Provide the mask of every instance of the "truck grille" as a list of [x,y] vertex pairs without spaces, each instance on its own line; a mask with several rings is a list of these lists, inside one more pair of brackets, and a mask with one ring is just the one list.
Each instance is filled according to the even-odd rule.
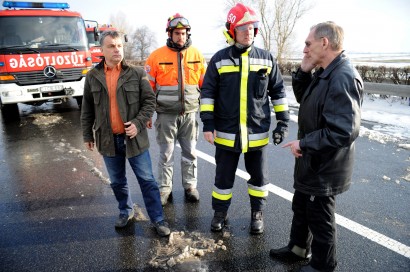
[[57,70],[57,74],[55,78],[47,78],[44,74],[42,70],[40,71],[28,72],[24,72],[13,74],[17,80],[17,84],[21,86],[30,85],[42,84],[47,83],[59,83],[64,82],[77,81],[81,80],[83,68],[74,68],[72,69],[65,69]]

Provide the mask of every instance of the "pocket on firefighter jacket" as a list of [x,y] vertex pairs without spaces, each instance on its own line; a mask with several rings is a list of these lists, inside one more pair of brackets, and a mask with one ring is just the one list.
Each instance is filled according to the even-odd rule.
[[255,91],[256,91],[255,95],[257,99],[261,99],[262,98],[266,95],[267,91],[268,83],[269,79],[266,68],[264,68],[257,71],[257,77],[255,81],[256,86],[255,87]]

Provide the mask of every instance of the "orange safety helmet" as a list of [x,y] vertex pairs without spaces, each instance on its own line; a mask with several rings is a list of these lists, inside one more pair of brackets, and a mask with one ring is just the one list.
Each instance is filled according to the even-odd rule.
[[180,14],[178,13],[176,13],[176,14],[168,18],[166,30],[166,32],[169,32],[177,28],[182,28],[187,29],[187,33],[191,28],[188,20]]
[[249,24],[253,23],[254,25],[254,32],[255,37],[258,31],[258,26],[259,20],[258,20],[256,12],[251,8],[246,6],[241,3],[237,3],[228,13],[227,17],[227,21],[225,25],[229,33],[234,40],[235,38],[235,28],[240,26]]

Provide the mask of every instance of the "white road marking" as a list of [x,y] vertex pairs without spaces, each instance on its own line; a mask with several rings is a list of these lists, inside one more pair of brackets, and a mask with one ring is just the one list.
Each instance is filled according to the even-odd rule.
[[[395,252],[405,257],[410,258],[410,247],[373,230],[351,220],[343,216],[336,214],[336,223],[341,226],[362,236],[370,240]],[[293,194],[279,187],[270,183],[266,185],[269,191],[289,201],[292,201]],[[198,150],[197,151],[197,156],[215,165],[215,159],[211,156]],[[236,171],[236,175],[247,181],[250,177],[248,173],[242,170],[238,169]]]

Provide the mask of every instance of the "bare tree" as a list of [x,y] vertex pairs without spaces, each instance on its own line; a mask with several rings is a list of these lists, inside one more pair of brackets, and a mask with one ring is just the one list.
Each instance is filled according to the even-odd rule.
[[[299,20],[311,7],[306,5],[306,0],[276,0],[274,3],[275,21],[275,25],[273,31],[273,38],[276,44],[277,54],[276,52],[276,57],[279,63],[282,63],[289,52],[290,45],[289,43],[292,36],[293,31],[296,24]],[[268,0],[260,0],[260,2],[265,2]]]
[[268,18],[271,13],[272,15],[272,10],[267,6],[266,1],[260,1],[259,4],[259,10],[261,21],[259,28],[260,33],[263,40],[264,49],[270,51],[270,53],[273,49],[271,45],[271,44],[273,40],[273,33],[275,25],[275,20],[272,20]]
[[145,60],[147,58],[151,51],[151,49],[155,48],[157,44],[154,33],[146,26],[143,26],[136,29],[131,37],[131,39],[133,46],[133,50],[135,59],[139,61]]
[[[128,21],[126,15],[121,11],[120,11],[116,13],[118,14],[111,15],[110,18],[111,23],[117,30],[125,35],[129,35],[128,34],[133,32],[133,28]],[[127,59],[132,59],[134,45],[132,43],[126,42],[128,43],[124,43],[124,58]]]

